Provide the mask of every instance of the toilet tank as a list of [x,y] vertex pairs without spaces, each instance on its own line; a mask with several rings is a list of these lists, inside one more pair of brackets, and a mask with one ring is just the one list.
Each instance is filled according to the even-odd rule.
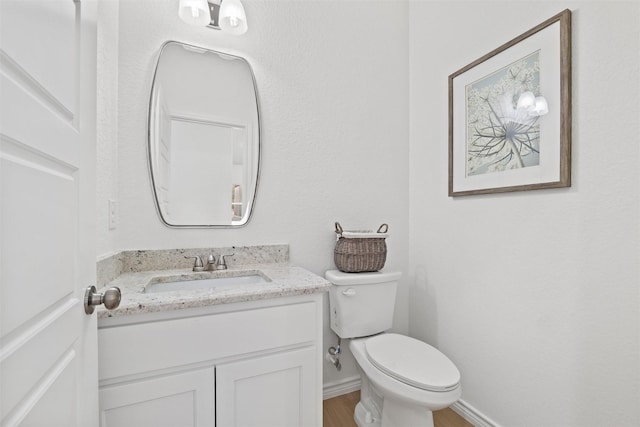
[[330,270],[325,273],[325,278],[333,284],[329,291],[330,303],[330,327],[340,338],[349,338],[366,336],[376,334],[392,328],[397,283],[401,276],[401,272],[346,273],[336,270]]

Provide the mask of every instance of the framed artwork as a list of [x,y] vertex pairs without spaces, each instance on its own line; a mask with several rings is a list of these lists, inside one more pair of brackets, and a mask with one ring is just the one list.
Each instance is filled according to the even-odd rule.
[[567,9],[480,58],[449,76],[449,196],[459,196],[550,188],[569,187],[571,183],[571,11]]

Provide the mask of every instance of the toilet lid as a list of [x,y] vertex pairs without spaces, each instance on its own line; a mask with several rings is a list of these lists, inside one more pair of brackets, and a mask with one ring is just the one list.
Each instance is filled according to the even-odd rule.
[[388,375],[402,382],[421,389],[439,392],[449,391],[457,387],[460,380],[460,373],[454,364],[443,354],[435,348],[421,341],[402,335],[389,333],[371,337],[364,342],[368,358],[373,365]]

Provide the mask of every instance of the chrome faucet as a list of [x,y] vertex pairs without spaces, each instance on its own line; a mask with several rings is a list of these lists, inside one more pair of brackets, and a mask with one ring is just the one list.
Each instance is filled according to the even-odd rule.
[[184,258],[189,259],[195,259],[194,265],[192,269],[192,271],[196,272],[200,272],[204,271],[204,267],[202,259],[198,256],[184,256]]
[[228,268],[226,263],[225,258],[227,256],[233,256],[234,254],[235,253],[231,254],[227,254],[219,255],[217,264],[216,265],[216,270],[225,270]]
[[208,257],[207,266],[206,264],[205,270],[208,271],[213,271],[217,269],[217,267],[215,263],[215,259],[213,254],[210,254]]

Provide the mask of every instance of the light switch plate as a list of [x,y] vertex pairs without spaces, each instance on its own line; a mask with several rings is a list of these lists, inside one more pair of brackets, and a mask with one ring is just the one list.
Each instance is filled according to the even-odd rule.
[[112,230],[116,228],[117,224],[117,202],[114,200],[109,199],[111,200],[108,200],[108,217],[109,229]]

